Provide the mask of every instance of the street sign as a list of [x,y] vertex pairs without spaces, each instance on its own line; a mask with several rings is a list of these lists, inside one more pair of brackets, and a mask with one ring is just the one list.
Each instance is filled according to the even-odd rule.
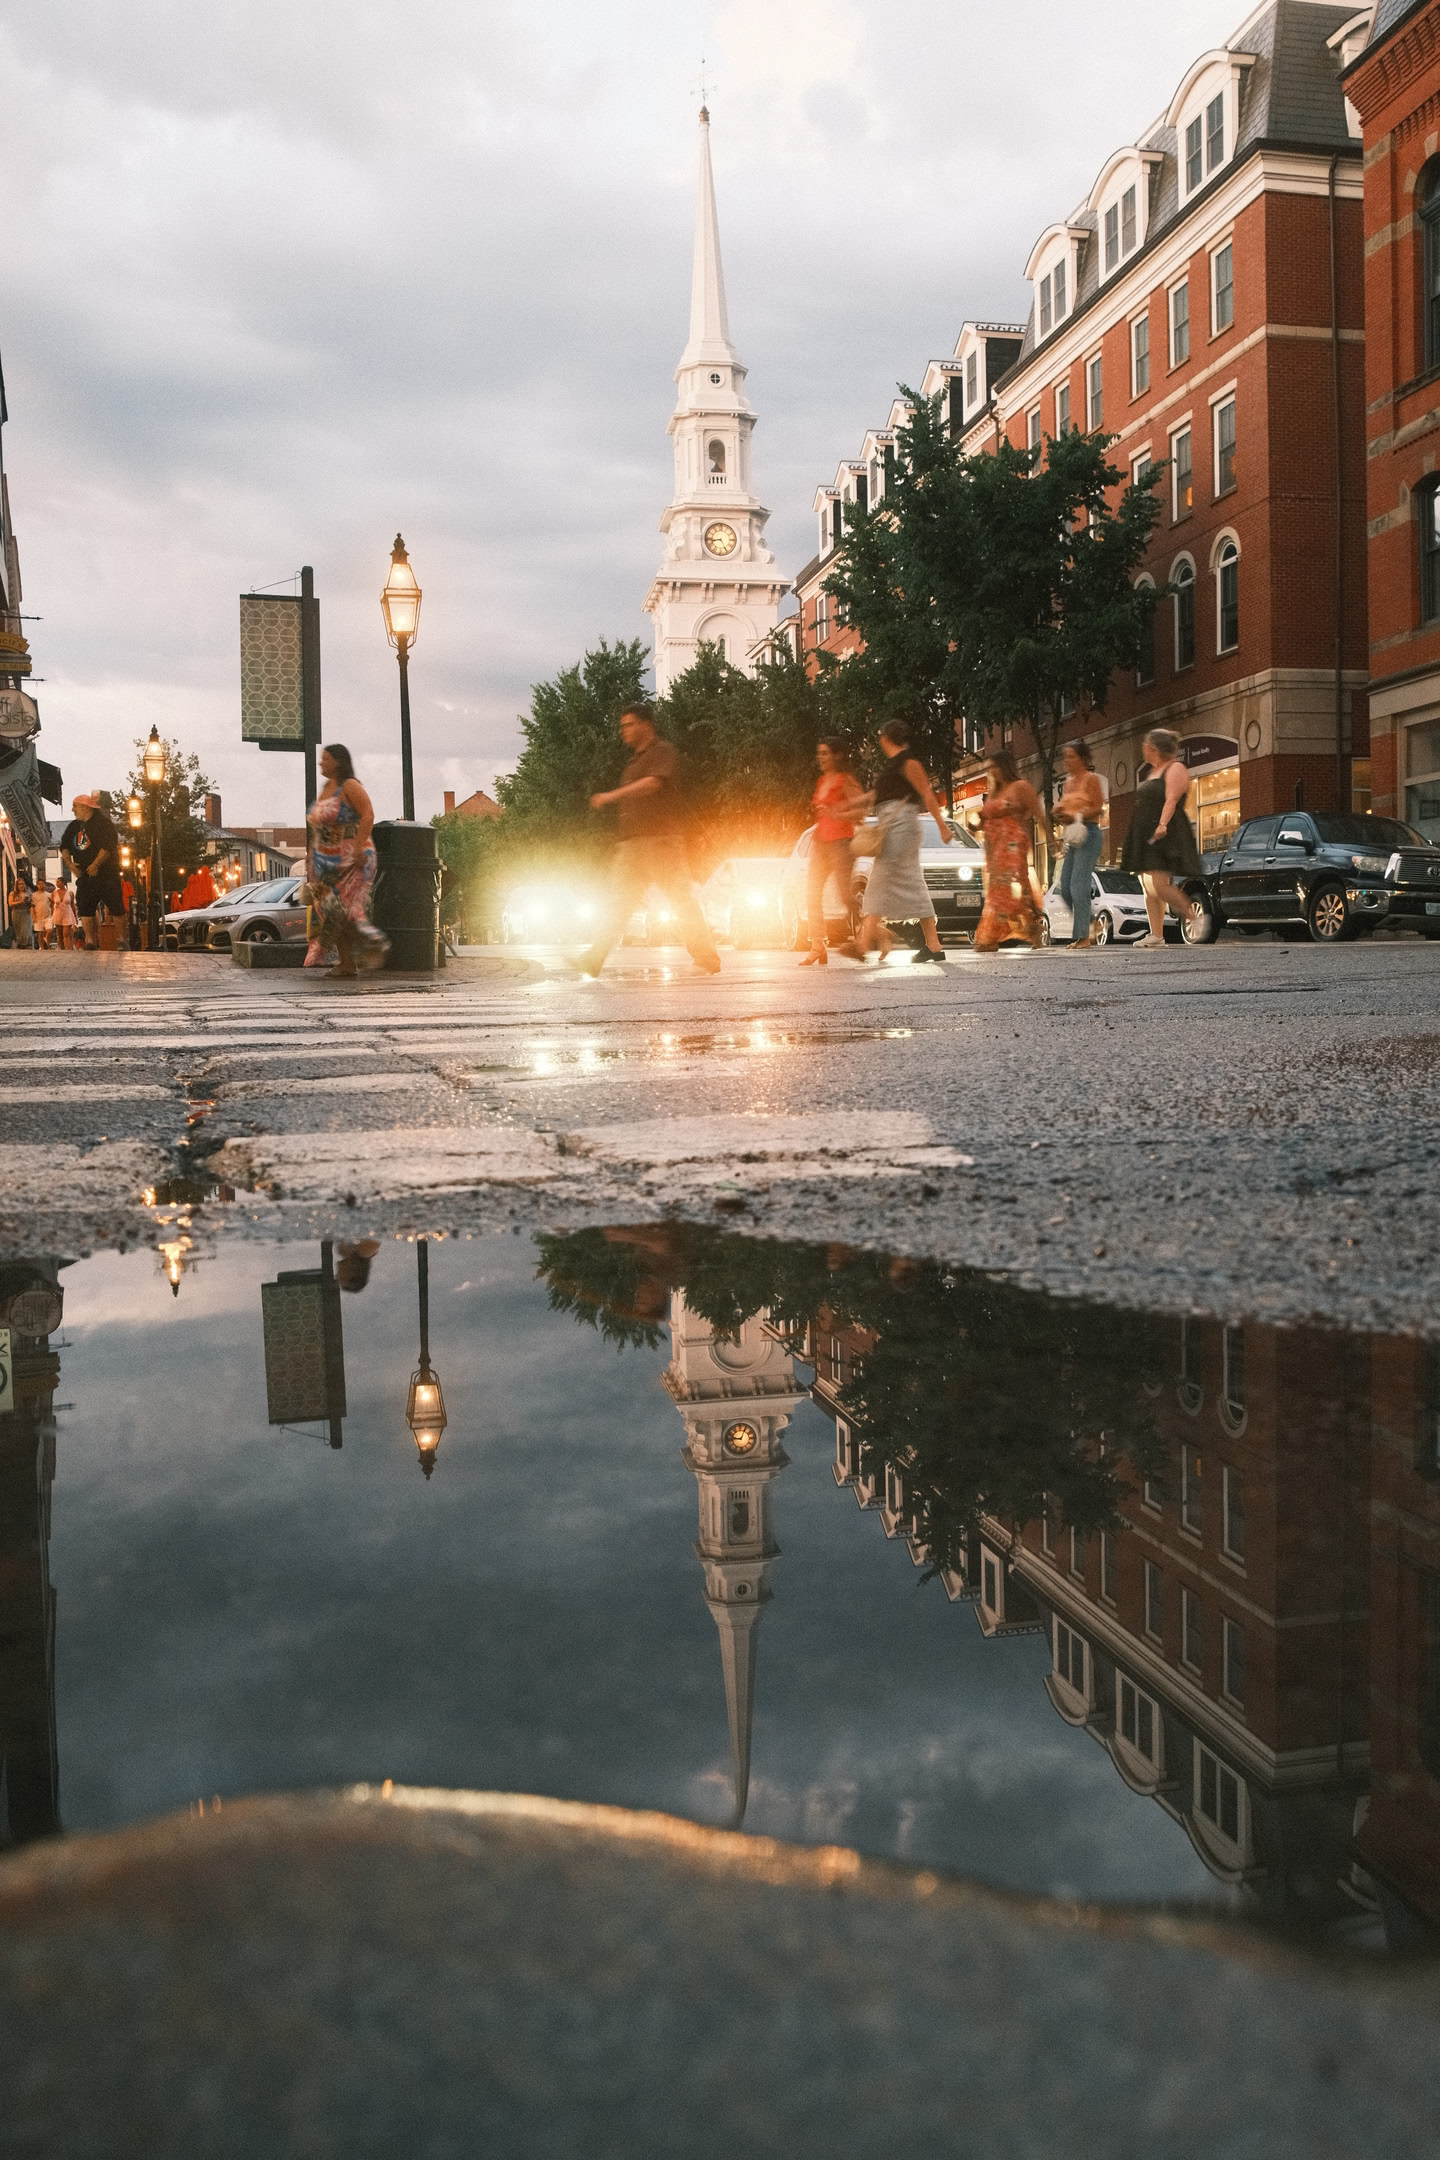
[[240,597],[241,739],[270,749],[301,750],[305,747],[304,681],[301,602],[298,596],[249,594]]
[[11,1331],[8,1327],[0,1328],[0,1416],[12,1410],[14,1405],[13,1360],[11,1344]]

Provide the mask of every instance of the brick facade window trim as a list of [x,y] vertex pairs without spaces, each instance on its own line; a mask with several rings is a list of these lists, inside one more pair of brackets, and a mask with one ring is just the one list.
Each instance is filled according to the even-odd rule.
[[[1234,328],[1235,314],[1234,291],[1234,225],[1230,229],[1213,237],[1207,244],[1207,282],[1209,293],[1210,338],[1212,342],[1228,334]],[[1221,262],[1228,255],[1228,262]]]
[[1185,551],[1171,565],[1169,580],[1174,589],[1172,602],[1173,624],[1173,670],[1177,675],[1192,670],[1196,663],[1196,627],[1195,612],[1197,576],[1194,558]]
[[[1168,425],[1167,430],[1171,476],[1171,525],[1181,523],[1193,514],[1193,414],[1189,412]],[[1180,438],[1186,438],[1186,455],[1181,455]],[[1188,491],[1189,501],[1182,499]]]
[[[1238,484],[1237,471],[1238,467],[1236,385],[1233,381],[1208,397],[1211,415],[1212,499],[1217,500],[1237,490]],[[1228,432],[1223,415],[1229,410]]]
[[1421,627],[1431,627],[1440,621],[1440,475],[1433,475],[1413,491],[1417,518],[1417,548],[1419,572],[1419,623]]
[[1221,657],[1238,651],[1240,642],[1239,589],[1239,573],[1242,551],[1238,535],[1229,527],[1215,536],[1210,555],[1211,575],[1215,590],[1216,654]]

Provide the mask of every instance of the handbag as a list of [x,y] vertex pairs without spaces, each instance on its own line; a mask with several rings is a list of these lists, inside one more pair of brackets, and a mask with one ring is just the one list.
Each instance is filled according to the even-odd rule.
[[1069,847],[1078,847],[1083,845],[1089,833],[1090,828],[1084,819],[1077,817],[1064,826],[1061,836]]

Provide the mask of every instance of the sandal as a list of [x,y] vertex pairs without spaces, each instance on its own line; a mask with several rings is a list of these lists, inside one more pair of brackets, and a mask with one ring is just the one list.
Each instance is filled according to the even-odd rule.
[[828,964],[828,953],[812,951],[801,960],[798,966],[805,967],[815,965],[824,966]]

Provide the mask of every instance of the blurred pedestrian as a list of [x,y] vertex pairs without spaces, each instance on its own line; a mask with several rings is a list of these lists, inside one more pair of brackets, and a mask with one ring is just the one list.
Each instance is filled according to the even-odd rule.
[[591,809],[616,808],[618,839],[612,860],[610,889],[600,933],[579,964],[581,974],[598,975],[611,948],[623,934],[627,920],[653,886],[670,901],[684,942],[695,964],[709,975],[720,972],[720,958],[694,890],[686,852],[680,789],[680,761],[675,747],[657,734],[649,704],[639,700],[623,709],[618,724],[630,757],[617,788],[591,795]]
[[1022,940],[1034,948],[1041,944],[1040,916],[1035,893],[1031,835],[1033,826],[1043,821],[1043,808],[1033,787],[1020,777],[1013,751],[1003,747],[988,759],[990,787],[980,809],[986,860],[986,894],[981,920],[974,937],[975,951],[994,951],[1007,942]]
[[390,941],[369,922],[369,904],[376,873],[376,855],[371,837],[374,821],[373,802],[356,777],[348,747],[336,742],[323,748],[321,755],[322,788],[307,817],[310,834],[307,885],[302,889],[313,927],[304,962],[305,969],[323,966],[333,956],[336,978],[353,978],[362,967],[368,971],[383,967]]
[[1137,791],[1122,856],[1124,868],[1140,875],[1145,891],[1150,930],[1137,946],[1163,946],[1166,906],[1172,906],[1183,927],[1188,927],[1200,912],[1176,881],[1179,877],[1199,875],[1201,865],[1194,832],[1184,806],[1190,784],[1189,772],[1179,755],[1179,737],[1163,727],[1149,732],[1142,745],[1152,772]]
[[1065,783],[1053,815],[1061,825],[1065,851],[1060,868],[1059,891],[1072,914],[1071,949],[1094,948],[1096,943],[1091,921],[1092,879],[1103,845],[1102,817],[1104,808],[1103,789],[1087,744],[1076,739],[1063,747]]
[[31,950],[34,943],[31,888],[18,864],[7,889],[7,902],[12,943],[16,949]]
[[73,894],[67,877],[63,872],[57,880],[52,893],[51,920],[57,950],[73,949],[78,921]]
[[953,837],[923,765],[913,753],[909,728],[902,720],[891,720],[882,727],[879,740],[885,761],[871,795],[877,816],[873,843],[862,833],[851,844],[852,851],[874,855],[864,893],[858,936],[849,950],[862,959],[878,946],[882,959],[895,944],[888,927],[891,921],[920,922],[925,948],[915,956],[915,964],[945,964],[933,904],[920,864],[922,810],[933,818],[942,845],[949,845]]
[[115,830],[97,795],[83,792],[73,799],[74,818],[62,836],[59,849],[76,876],[75,907],[83,930],[86,949],[98,950],[97,910],[103,905],[109,915],[117,917],[124,911],[119,876],[119,844]]
[[850,845],[856,830],[856,818],[868,800],[853,777],[845,747],[838,738],[820,741],[815,754],[820,776],[812,798],[815,823],[807,871],[807,928],[811,949],[799,965],[826,965],[828,956],[825,922],[825,893],[832,878],[839,887],[848,918],[853,867]]
[[31,900],[32,925],[38,949],[48,949],[51,933],[51,891],[48,881],[42,876],[37,881]]

